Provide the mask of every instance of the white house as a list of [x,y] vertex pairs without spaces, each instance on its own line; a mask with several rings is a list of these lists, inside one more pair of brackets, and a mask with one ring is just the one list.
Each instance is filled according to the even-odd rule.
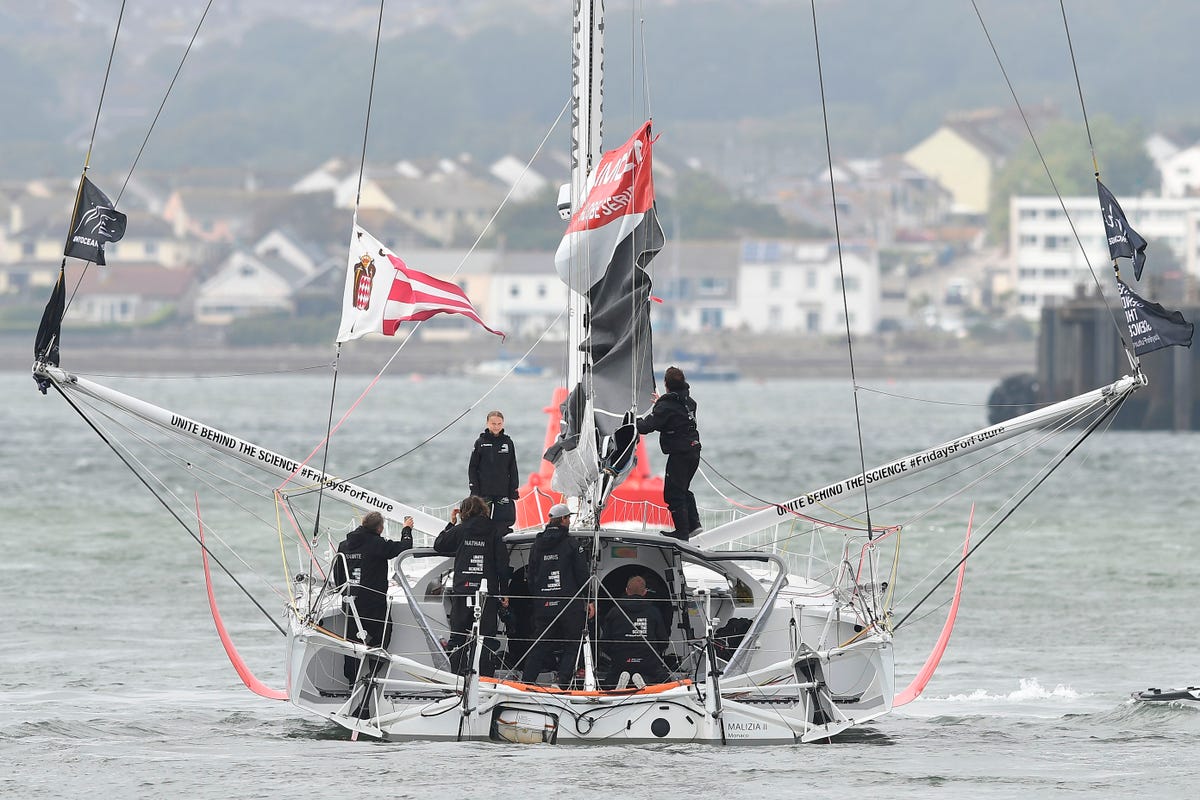
[[669,242],[650,264],[650,271],[653,283],[652,296],[661,301],[650,306],[654,330],[666,333],[695,333],[740,327],[742,318],[738,303],[738,281],[741,244],[736,240],[690,241]]
[[812,241],[746,240],[742,245],[738,284],[738,312],[744,328],[755,333],[793,333],[815,335],[845,334],[846,324],[843,302],[841,273],[844,269],[850,329],[856,335],[870,334],[876,330],[880,317],[880,282],[877,252],[870,246],[843,243],[840,269],[836,243],[826,240]]
[[488,309],[505,332],[523,338],[535,338],[546,334],[546,340],[562,340],[567,334],[567,322],[564,310],[567,304],[568,288],[560,279],[554,268],[554,251],[503,251],[498,254],[492,271]]
[[1198,194],[1200,189],[1200,145],[1194,145],[1170,155],[1158,162],[1162,181],[1162,197],[1179,198]]
[[[1056,306],[1076,295],[1079,287],[1092,291],[1098,279],[1104,292],[1116,291],[1111,277],[1111,263],[1097,196],[1063,198],[1070,217],[1068,221],[1056,197],[1014,197],[1010,200],[1010,249],[1020,314],[1031,320],[1038,320],[1042,308]],[[1166,244],[1188,275],[1200,275],[1200,197],[1160,198],[1118,198],[1130,225],[1151,243],[1146,270],[1154,270],[1155,255],[1153,245]],[[1123,261],[1123,274],[1131,282],[1132,272]],[[1082,252],[1072,229],[1071,220],[1083,246]],[[1096,279],[1088,269],[1089,261]]]
[[154,321],[179,307],[184,301],[193,279],[193,270],[187,267],[169,268],[153,263],[138,263],[95,267],[85,272],[65,320],[65,324],[134,324]]
[[290,311],[292,307],[292,291],[304,273],[282,260],[269,266],[253,254],[240,250],[234,252],[224,261],[215,275],[199,287],[195,304],[194,317],[199,324],[225,325],[239,317],[273,311]]
[[1144,140],[1145,150],[1153,162],[1157,170],[1161,173],[1165,162],[1179,152],[1181,148],[1169,138],[1160,133],[1153,133]]

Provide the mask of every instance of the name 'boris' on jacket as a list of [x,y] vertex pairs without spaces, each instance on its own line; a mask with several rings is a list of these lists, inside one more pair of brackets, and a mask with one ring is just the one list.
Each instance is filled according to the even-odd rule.
[[567,598],[575,596],[589,579],[588,554],[585,544],[579,540],[572,540],[566,527],[550,524],[537,536],[531,548],[527,576],[531,594],[546,598]]

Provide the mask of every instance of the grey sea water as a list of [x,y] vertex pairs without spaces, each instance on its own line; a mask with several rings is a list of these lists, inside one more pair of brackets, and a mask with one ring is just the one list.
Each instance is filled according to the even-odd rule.
[[[886,797],[1021,798],[1053,796],[1191,798],[1200,779],[1200,704],[1134,705],[1132,690],[1200,683],[1198,435],[1107,433],[1096,435],[970,560],[958,623],[945,659],[923,697],[865,729],[827,744],[753,749],[681,745],[579,748],[350,742],[343,732],[288,705],[259,698],[242,688],[217,639],[207,605],[197,546],[59,397],[38,395],[28,375],[0,374],[5,401],[0,410],[0,526],[5,556],[0,562],[0,595],[8,621],[0,668],[0,795],[20,798],[365,796],[461,798],[604,797],[846,796],[855,790]],[[716,470],[758,497],[779,500],[854,473],[858,461],[852,396],[845,381],[744,382],[695,386],[706,456]],[[107,383],[287,454],[305,457],[325,431],[330,390],[327,376],[263,376],[234,378],[117,378]],[[470,407],[492,385],[480,379],[396,375],[382,379],[333,438],[330,469],[347,475],[407,452]],[[532,470],[542,444],[550,385],[540,381],[507,381],[434,440],[361,482],[395,497],[438,506],[465,494],[465,456],[490,407],[504,409],[524,473]],[[878,382],[860,396],[867,463],[882,462],[983,426],[989,382]],[[190,502],[196,490],[215,534],[240,555],[221,549],[222,559],[273,614],[282,608],[278,540],[266,525],[242,529],[225,522],[222,498],[186,469],[168,478],[168,488]],[[226,625],[251,668],[270,686],[283,686],[283,638],[226,578],[215,583]],[[965,516],[947,511],[906,532],[918,582],[960,545]],[[941,626],[945,607],[932,606],[897,635],[897,683],[902,686],[917,672]],[[341,376],[335,421],[366,385],[367,377]],[[747,499],[711,472],[713,487],[696,479],[701,505],[714,505],[719,491]]]

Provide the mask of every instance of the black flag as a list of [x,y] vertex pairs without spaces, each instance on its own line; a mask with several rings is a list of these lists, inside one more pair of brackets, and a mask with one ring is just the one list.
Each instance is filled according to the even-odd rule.
[[60,274],[42,315],[35,342],[35,361],[55,366],[59,366],[59,353],[61,322],[65,311],[65,272],[60,268]]
[[1135,280],[1140,280],[1146,258],[1145,253],[1148,242],[1129,225],[1123,211],[1112,193],[1097,179],[1098,192],[1110,255],[1114,261],[1120,257],[1132,258],[1133,262]]
[[116,211],[108,197],[84,176],[72,220],[70,233],[63,254],[105,266],[104,243],[118,241],[123,237],[126,227],[126,215]]
[[1177,345],[1191,347],[1194,325],[1187,322],[1180,311],[1168,311],[1158,304],[1147,301],[1136,294],[1118,276],[1117,281],[1131,344],[1137,356],[1167,347]]

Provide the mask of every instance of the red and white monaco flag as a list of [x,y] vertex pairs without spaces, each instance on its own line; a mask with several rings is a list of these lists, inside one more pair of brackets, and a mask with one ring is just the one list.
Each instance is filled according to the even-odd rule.
[[486,330],[503,338],[503,333],[485,325],[471,302],[460,287],[409,267],[398,257],[362,228],[355,224],[350,246],[341,323],[337,339],[339,343],[373,333],[394,336],[402,321],[422,321],[441,313],[459,314],[470,318]]
[[589,176],[586,197],[581,206],[573,215],[555,255],[556,270],[562,280],[578,293],[585,293],[603,277],[619,244],[633,233],[653,209],[654,199],[651,150],[653,142],[650,122],[646,122],[630,139],[621,146],[605,153]]

